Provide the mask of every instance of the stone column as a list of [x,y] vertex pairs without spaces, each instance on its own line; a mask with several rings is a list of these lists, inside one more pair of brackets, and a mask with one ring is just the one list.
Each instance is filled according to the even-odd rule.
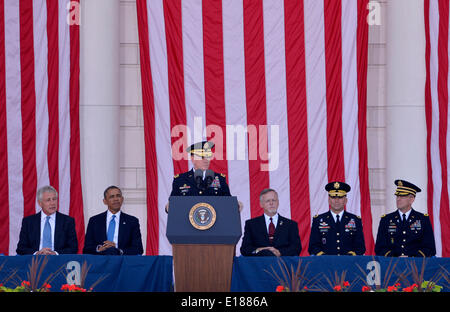
[[394,211],[396,206],[394,193],[395,189],[394,180],[399,178],[407,180],[419,186],[423,191],[417,195],[413,208],[422,212],[427,212],[427,198],[426,194],[427,182],[426,138],[425,99],[424,90],[426,74],[425,59],[424,0],[388,0],[387,5],[387,53],[386,100],[387,104],[386,143],[386,213]]
[[81,86],[80,115],[81,171],[84,205],[85,225],[91,216],[105,210],[105,207],[102,202],[104,189],[110,185],[118,185],[120,168],[119,161],[119,132],[120,128],[119,119],[119,52],[120,48],[119,39],[119,0],[90,0],[81,2],[80,45],[80,80]]

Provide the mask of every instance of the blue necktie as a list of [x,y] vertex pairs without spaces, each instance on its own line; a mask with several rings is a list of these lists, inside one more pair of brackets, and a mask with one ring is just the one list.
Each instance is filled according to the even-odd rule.
[[115,227],[116,226],[115,221],[115,215],[113,215],[109,224],[109,226],[107,232],[107,240],[112,242],[114,241],[114,237]]
[[47,216],[46,219],[43,232],[43,242],[42,247],[45,248],[52,248],[52,240],[51,227],[49,222],[50,216]]

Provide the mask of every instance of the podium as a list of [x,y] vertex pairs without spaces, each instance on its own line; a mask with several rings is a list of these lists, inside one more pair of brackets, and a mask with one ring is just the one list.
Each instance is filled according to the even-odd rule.
[[169,200],[169,209],[166,235],[173,248],[173,255],[175,279],[175,291],[186,292],[221,292],[230,291],[233,260],[235,253],[235,247],[242,234],[237,198],[233,196],[171,196]]

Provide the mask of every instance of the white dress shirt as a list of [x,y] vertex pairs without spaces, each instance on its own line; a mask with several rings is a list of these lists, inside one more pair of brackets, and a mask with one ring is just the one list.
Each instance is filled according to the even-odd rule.
[[[266,224],[266,229],[268,233],[269,231],[270,219],[271,217],[265,214],[264,215]],[[278,213],[277,213],[273,216],[272,217],[272,221],[275,227],[276,228],[278,220]]]
[[[410,214],[412,209],[410,209],[410,210],[404,213],[406,216],[406,220],[408,220]],[[400,219],[402,222],[403,218],[403,213],[399,210],[398,211],[398,212],[400,216]]]
[[331,213],[335,223],[336,223],[336,218],[337,220],[336,216],[339,215],[339,219],[342,223],[342,219],[344,212],[344,210],[343,210],[338,214],[337,214],[330,210]]

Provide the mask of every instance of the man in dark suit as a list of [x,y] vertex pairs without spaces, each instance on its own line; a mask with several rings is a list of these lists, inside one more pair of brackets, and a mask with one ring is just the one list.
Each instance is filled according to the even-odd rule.
[[279,204],[278,195],[276,191],[272,189],[264,189],[260,194],[260,205],[264,211],[264,215],[250,219],[245,222],[244,235],[240,251],[242,255],[247,256],[298,256],[302,250],[298,229],[298,224],[294,221],[283,217],[277,213]]
[[412,207],[416,194],[422,190],[412,183],[404,180],[396,180],[395,184],[397,188],[395,193],[396,197],[396,202],[398,210],[386,215],[382,216],[379,225],[375,247],[375,254],[381,256],[406,257],[430,257],[436,254],[434,235],[428,215],[415,211]]
[[311,255],[363,255],[366,249],[365,245],[361,218],[344,210],[347,200],[347,193],[352,189],[347,183],[335,181],[327,184],[324,189],[328,192],[328,201],[330,209],[328,212],[314,216],[312,225],[308,251]]
[[115,186],[110,186],[105,190],[103,202],[108,208],[108,210],[90,218],[88,224],[83,251],[84,254],[105,255],[143,255],[143,248],[139,222],[136,217],[126,214],[120,210],[123,202],[123,198],[121,190]]
[[40,255],[76,254],[78,251],[78,245],[75,227],[75,220],[71,217],[61,213],[57,212],[58,206],[58,193],[52,186],[44,186],[38,190],[37,195],[38,203],[42,210],[39,213],[23,218],[19,239],[16,251],[19,255],[37,254]]

